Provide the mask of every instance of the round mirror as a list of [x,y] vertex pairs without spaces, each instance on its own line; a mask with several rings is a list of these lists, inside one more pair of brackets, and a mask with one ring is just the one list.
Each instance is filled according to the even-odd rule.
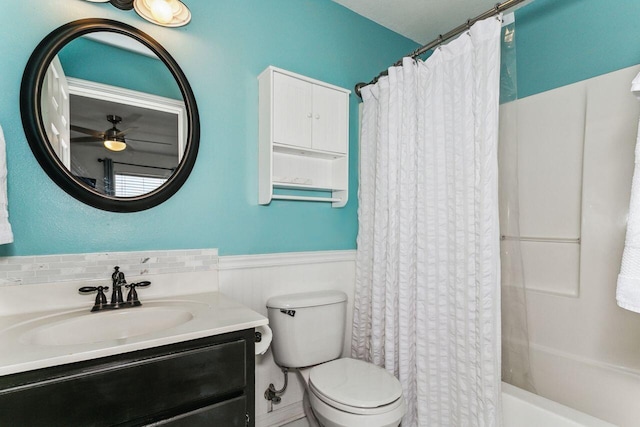
[[84,19],[67,24],[53,31],[36,48],[27,64],[21,85],[21,109],[22,121],[29,144],[40,165],[59,186],[75,198],[94,207],[115,212],[133,212],[150,208],[167,200],[183,185],[194,165],[199,145],[199,119],[194,95],[185,76],[176,62],[163,47],[148,35],[126,24],[104,19]]

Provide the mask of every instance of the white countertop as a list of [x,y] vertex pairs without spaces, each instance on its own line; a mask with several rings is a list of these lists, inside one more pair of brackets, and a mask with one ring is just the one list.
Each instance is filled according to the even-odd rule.
[[[192,294],[168,296],[142,300],[143,306],[119,310],[101,311],[89,314],[92,304],[88,303],[82,308],[59,309],[26,313],[16,313],[0,316],[0,376],[108,356],[185,341],[252,328],[268,324],[267,318],[217,292],[204,292]],[[163,305],[188,307],[194,318],[177,326],[154,332],[129,337],[82,344],[56,345],[43,345],[31,343],[24,339],[25,334],[41,326],[86,314],[93,316],[97,316],[118,311],[130,311]],[[108,330],[110,324],[105,320],[105,324],[100,326]],[[69,330],[68,334],[73,334],[74,330]]]

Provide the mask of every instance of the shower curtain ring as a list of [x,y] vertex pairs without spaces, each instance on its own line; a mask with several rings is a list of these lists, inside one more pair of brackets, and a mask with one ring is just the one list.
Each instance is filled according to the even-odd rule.
[[497,3],[494,8],[495,9],[496,19],[501,22],[505,22],[504,21],[501,16],[501,3]]

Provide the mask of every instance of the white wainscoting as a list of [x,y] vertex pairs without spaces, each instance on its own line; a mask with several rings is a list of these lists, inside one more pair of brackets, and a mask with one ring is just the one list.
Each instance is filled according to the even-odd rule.
[[[292,293],[332,289],[345,291],[349,299],[344,350],[345,356],[350,353],[352,313],[355,278],[355,250],[347,250],[236,256],[219,256],[219,289],[224,294],[260,313],[267,316],[266,301],[272,296]],[[279,388],[283,385],[283,374],[275,364],[270,349],[265,355],[256,357],[256,427],[278,426],[302,417],[303,413],[302,407],[303,385],[295,372],[289,372],[289,384],[280,404],[273,406],[273,411],[269,412],[269,406],[263,395],[270,382]]]

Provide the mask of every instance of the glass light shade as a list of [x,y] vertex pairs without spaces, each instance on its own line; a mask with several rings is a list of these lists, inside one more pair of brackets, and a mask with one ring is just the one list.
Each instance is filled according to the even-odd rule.
[[191,14],[188,8],[179,0],[134,0],[134,8],[141,17],[155,24],[170,27],[177,27],[185,25],[189,23],[191,19]]
[[151,7],[151,13],[154,19],[162,24],[170,23],[173,18],[173,11],[170,3],[166,1],[160,0],[156,0]]
[[117,152],[126,149],[127,144],[123,141],[113,140],[105,140],[104,143],[105,148],[109,149],[109,150]]

